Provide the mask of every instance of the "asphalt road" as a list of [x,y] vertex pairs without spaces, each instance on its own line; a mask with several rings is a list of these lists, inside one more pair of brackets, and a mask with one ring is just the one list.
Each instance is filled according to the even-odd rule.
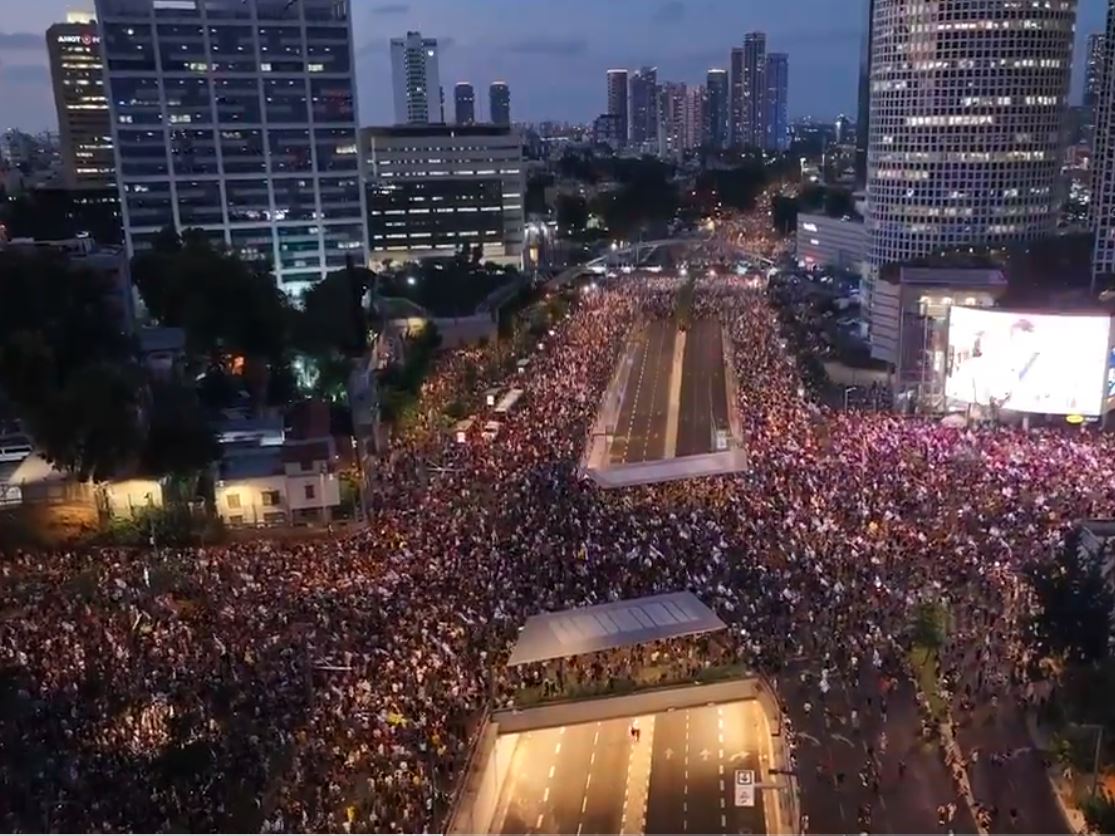
[[658,715],[655,722],[646,827],[646,833],[765,833],[762,791],[756,791],[755,807],[734,807],[734,782],[735,769],[749,769],[754,771],[756,781],[762,781],[759,758],[758,706],[751,702],[672,711]]
[[674,342],[677,333],[672,320],[657,320],[649,323],[646,332],[636,348],[633,364],[623,396],[609,458],[610,464],[628,464],[662,459],[665,454],[669,388]]
[[683,363],[678,424],[677,456],[697,455],[714,452],[714,432],[717,427],[725,429],[729,428],[721,326],[717,320],[701,320],[692,324],[687,334]]
[[510,774],[510,800],[500,831],[506,834],[529,833],[619,833],[622,818],[631,742],[628,735],[629,723],[624,719],[530,731],[520,737]]
[[[734,770],[753,769],[756,782],[766,777],[767,746],[760,751],[761,736],[769,728],[760,722],[759,705],[752,701],[669,711],[655,715],[652,726],[637,744],[630,739],[630,719],[626,718],[524,732],[519,738],[501,797],[502,816],[494,824],[499,833],[619,834],[624,827],[626,799],[639,793],[632,760],[648,757],[636,747],[650,746],[650,773],[644,832],[651,833],[765,833],[763,790],[757,790],[754,808],[734,807]],[[627,833],[639,829],[628,822]]]

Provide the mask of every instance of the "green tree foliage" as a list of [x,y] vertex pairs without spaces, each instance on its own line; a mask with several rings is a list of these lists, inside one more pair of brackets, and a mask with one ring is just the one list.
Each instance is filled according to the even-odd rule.
[[248,263],[231,253],[214,249],[201,231],[187,230],[180,240],[170,231],[165,231],[153,250],[138,256],[133,263],[133,276],[147,309],[164,326],[185,328],[189,351],[213,357],[242,355],[250,360],[274,361],[280,359],[288,345],[292,315],[288,299],[268,272]]
[[948,611],[942,603],[937,601],[923,601],[916,605],[913,614],[913,621],[911,631],[912,639],[915,645],[927,652],[935,652],[942,647],[947,636],[948,622]]
[[725,206],[745,211],[754,210],[756,198],[768,182],[767,172],[760,157],[756,156],[748,156],[742,165],[724,169],[711,169],[704,171],[698,176],[696,185],[698,193],[715,195],[718,201]]
[[553,185],[555,179],[549,173],[540,175],[533,175],[528,179],[524,199],[524,212],[528,216],[548,215],[550,208],[547,203],[545,193],[547,188]]
[[415,417],[421,386],[429,372],[435,354],[441,343],[441,338],[435,326],[427,324],[421,332],[407,340],[404,361],[389,368],[380,378],[381,415],[385,421],[400,429]]
[[1026,575],[1038,599],[1038,609],[1029,620],[1028,633],[1036,650],[1044,656],[1059,656],[1072,663],[1092,663],[1109,658],[1113,633],[1112,611],[1115,607],[1115,599],[1105,583],[1098,562],[1082,558],[1080,554],[1080,534],[1077,530],[1068,537],[1056,560],[1036,562],[1027,568]]
[[1115,799],[1105,793],[1102,793],[1095,798],[1090,798],[1082,803],[1081,808],[1091,832],[1102,834],[1115,834]]
[[511,284],[525,282],[524,278],[515,268],[479,264],[462,254],[450,259],[427,260],[419,264],[406,264],[396,271],[380,276],[381,294],[386,297],[405,298],[419,305],[435,317],[469,316],[476,312],[480,305],[494,292]]
[[587,201],[580,195],[562,193],[556,197],[556,212],[559,229],[564,233],[568,232],[577,235],[585,230],[589,217]]
[[102,274],[70,268],[65,259],[53,254],[26,255],[16,252],[0,253],[0,384],[50,463],[72,471],[81,478],[105,478],[134,455],[141,440],[139,414],[141,377],[135,363],[132,345],[119,317],[113,316],[111,279]]
[[615,164],[615,175],[621,184],[618,189],[601,194],[593,200],[592,211],[603,218],[610,232],[615,236],[633,238],[648,227],[671,220],[677,213],[680,203],[677,185],[670,179],[671,171],[670,166],[655,160],[632,160],[618,159]]
[[796,231],[799,206],[796,198],[782,195],[775,195],[772,201],[772,224],[775,231],[783,235],[791,234]]
[[[82,194],[88,202],[77,202],[74,192],[64,189],[37,189],[26,192],[9,201],[0,214],[11,238],[30,238],[38,240],[56,240],[88,235],[103,245],[120,245],[123,239],[116,189],[112,187],[101,192]],[[88,199],[94,196],[107,198],[108,202],[93,202]]]

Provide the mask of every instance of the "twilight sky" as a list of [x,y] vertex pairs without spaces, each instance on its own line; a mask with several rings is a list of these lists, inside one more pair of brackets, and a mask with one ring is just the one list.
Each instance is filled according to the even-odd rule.
[[[658,65],[660,80],[700,82],[709,66],[727,67],[729,50],[750,30],[766,31],[768,50],[790,53],[790,116],[812,115],[829,120],[842,112],[854,114],[863,0],[408,0],[352,0],[362,125],[392,122],[388,39],[414,28],[441,40],[441,81],[447,93],[447,117],[452,118],[452,85],[464,79],[477,86],[477,113],[487,115],[487,86],[491,80],[504,79],[511,84],[513,120],[534,121],[547,118],[587,122],[604,110],[605,72],[608,68]],[[32,131],[57,127],[46,62],[44,31],[53,21],[64,20],[66,9],[92,9],[93,0],[0,0],[0,130],[16,126]],[[1080,59],[1086,34],[1104,30],[1105,0],[1080,0],[1073,101],[1078,101],[1082,78]]]

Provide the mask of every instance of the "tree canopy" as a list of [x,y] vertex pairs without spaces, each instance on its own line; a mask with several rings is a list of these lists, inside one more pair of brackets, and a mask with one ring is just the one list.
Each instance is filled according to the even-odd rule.
[[1038,606],[1028,625],[1030,637],[1037,650],[1044,655],[1061,657],[1073,663],[1091,663],[1109,658],[1113,633],[1112,613],[1115,608],[1115,598],[1106,585],[1098,562],[1087,561],[1079,555],[1080,532],[1073,532],[1066,540],[1057,560],[1036,562],[1028,567],[1026,573],[1037,598]]

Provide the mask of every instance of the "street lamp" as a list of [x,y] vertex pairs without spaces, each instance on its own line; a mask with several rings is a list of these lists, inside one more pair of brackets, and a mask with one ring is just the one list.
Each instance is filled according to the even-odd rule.
[[412,275],[407,277],[407,284],[410,286],[414,286],[418,283],[416,277]]

